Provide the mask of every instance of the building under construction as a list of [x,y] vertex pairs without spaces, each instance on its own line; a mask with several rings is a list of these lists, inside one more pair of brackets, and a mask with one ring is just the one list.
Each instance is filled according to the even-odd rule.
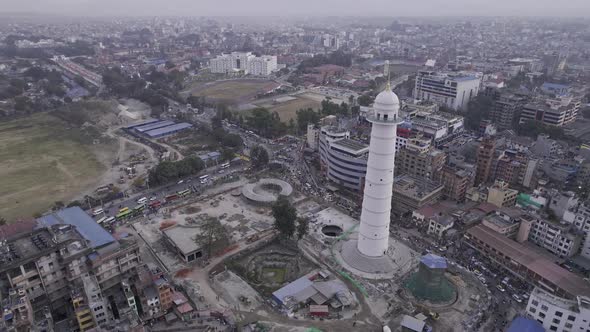
[[407,279],[404,284],[405,288],[409,290],[412,295],[416,298],[423,301],[428,301],[432,303],[445,303],[453,301],[456,297],[457,293],[455,286],[446,278],[445,273],[447,266],[447,262],[445,258],[431,254],[427,254],[421,258],[418,270]]

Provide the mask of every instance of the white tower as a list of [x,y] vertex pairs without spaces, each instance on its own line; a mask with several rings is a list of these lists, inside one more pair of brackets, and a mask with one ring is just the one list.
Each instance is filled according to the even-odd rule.
[[396,129],[399,122],[398,115],[400,106],[398,97],[392,92],[389,83],[386,89],[376,97],[372,113],[367,114],[367,120],[372,123],[369,151],[359,232],[358,249],[362,254],[371,257],[383,256],[388,248],[389,231],[392,191],[394,175],[394,166],[396,135]]

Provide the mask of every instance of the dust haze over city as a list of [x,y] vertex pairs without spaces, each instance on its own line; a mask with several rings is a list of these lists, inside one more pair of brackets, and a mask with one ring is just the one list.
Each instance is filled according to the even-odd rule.
[[339,331],[493,332],[590,331],[590,1],[523,0],[323,1],[103,0],[0,0],[0,301],[2,305],[0,331],[214,331],[285,332]]

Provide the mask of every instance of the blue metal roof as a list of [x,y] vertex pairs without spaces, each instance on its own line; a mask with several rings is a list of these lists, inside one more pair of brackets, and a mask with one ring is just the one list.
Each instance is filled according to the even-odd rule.
[[174,125],[174,121],[164,120],[166,121],[161,121],[141,126],[135,127],[135,130],[142,133],[155,129],[165,127],[167,126]]
[[144,132],[144,134],[145,134],[151,137],[155,137],[164,136],[169,134],[192,127],[192,124],[186,123],[178,123],[180,124],[176,124]]
[[111,234],[99,225],[85,212],[78,206],[64,209],[42,217],[37,219],[38,227],[44,227],[59,224],[66,224],[75,226],[80,235],[90,242],[90,247],[97,248],[116,241]]
[[151,124],[162,121],[158,119],[150,119],[137,123],[133,124],[126,127],[124,128],[126,129],[130,129],[146,125]]
[[286,297],[292,296],[312,285],[313,283],[308,276],[304,276],[297,279],[283,287],[279,289],[272,294],[275,299],[283,303]]
[[508,329],[507,332],[545,332],[545,330],[542,325],[542,324],[535,320],[519,316],[513,320]]
[[447,268],[447,262],[445,258],[437,255],[432,254],[428,254],[421,257],[421,263],[425,265],[430,268],[440,268],[444,269]]

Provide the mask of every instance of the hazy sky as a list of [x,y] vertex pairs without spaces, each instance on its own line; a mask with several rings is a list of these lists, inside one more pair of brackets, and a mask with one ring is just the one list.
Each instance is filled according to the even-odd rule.
[[398,0],[0,0],[0,12],[34,12],[73,15],[171,15],[194,16],[225,16],[308,15],[411,16],[459,16],[463,15],[488,16],[590,16],[590,0],[406,0],[402,1]]

